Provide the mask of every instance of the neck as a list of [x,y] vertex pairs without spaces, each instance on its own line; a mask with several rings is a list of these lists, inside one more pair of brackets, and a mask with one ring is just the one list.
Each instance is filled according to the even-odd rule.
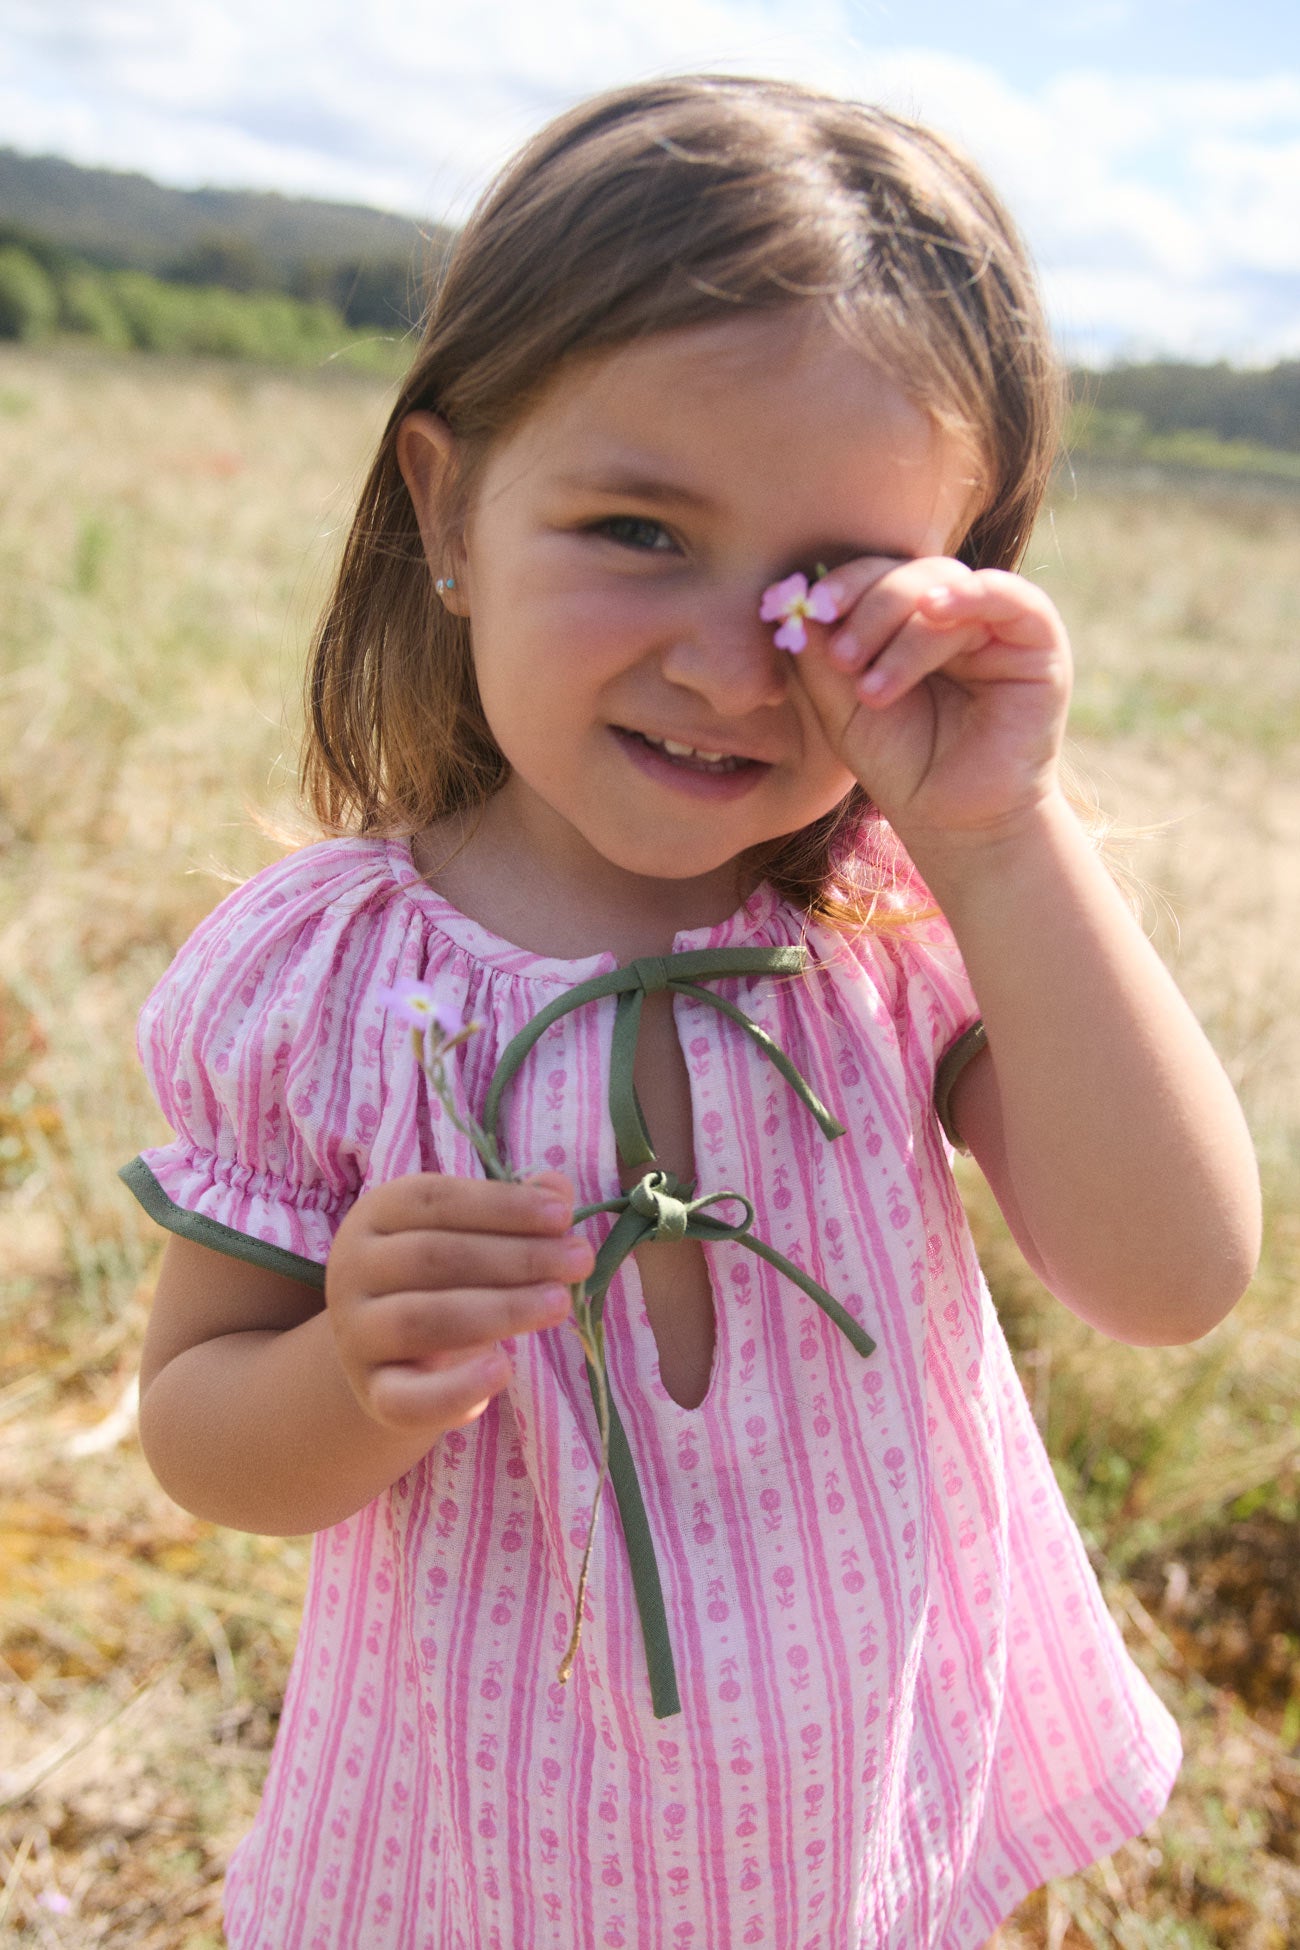
[[735,861],[700,879],[670,880],[625,873],[577,840],[573,846],[533,846],[498,798],[476,812],[448,817],[418,836],[412,847],[415,864],[426,881],[465,914],[524,951],[571,960],[609,951],[621,963],[646,955],[667,955],[678,933],[716,925],[728,918],[752,891]]

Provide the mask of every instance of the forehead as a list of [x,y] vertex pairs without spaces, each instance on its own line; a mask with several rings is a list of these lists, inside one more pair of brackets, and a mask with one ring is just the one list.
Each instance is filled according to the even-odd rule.
[[730,414],[740,394],[778,413],[782,397],[792,399],[805,413],[823,403],[841,406],[852,397],[861,411],[920,413],[907,399],[905,388],[808,306],[770,314],[750,314],[648,336],[613,349],[579,357],[561,369],[532,409],[574,419],[602,418],[614,423],[649,410],[669,417],[670,423]]
[[926,545],[944,545],[973,515],[978,472],[971,445],[939,426],[892,375],[849,341],[811,306],[674,330],[576,360],[561,370],[488,463],[497,487],[530,479],[743,507],[776,498],[822,502],[838,519],[888,492],[912,528],[933,502],[934,524],[927,524]]

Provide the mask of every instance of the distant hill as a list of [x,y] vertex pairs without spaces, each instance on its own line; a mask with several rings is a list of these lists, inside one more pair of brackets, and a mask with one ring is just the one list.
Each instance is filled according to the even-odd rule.
[[[421,316],[428,274],[449,248],[454,232],[377,209],[265,192],[170,189],[141,174],[82,167],[59,158],[0,149],[0,340],[74,332],[124,347],[314,363],[351,338],[353,357],[366,334],[375,335],[374,358],[396,362],[376,341],[399,345]],[[1256,370],[1167,360],[1073,373],[1070,451],[1111,463],[1143,462],[1296,478],[1300,463],[1300,360]]]
[[7,234],[41,241],[104,268],[140,270],[171,282],[224,286],[237,291],[275,292],[334,304],[351,326],[407,324],[418,315],[426,270],[447,249],[452,233],[444,226],[423,227],[410,218],[365,207],[259,192],[213,189],[186,191],[166,187],[141,174],[83,167],[53,156],[31,157],[0,148],[0,224]]

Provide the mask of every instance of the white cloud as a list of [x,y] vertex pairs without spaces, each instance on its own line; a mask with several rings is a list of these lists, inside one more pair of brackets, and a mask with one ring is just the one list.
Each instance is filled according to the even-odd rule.
[[1103,359],[1118,354],[1132,358],[1164,354],[1196,360],[1214,358],[1225,344],[1240,344],[1252,335],[1248,300],[1229,289],[1179,286],[1151,273],[1113,271],[1102,268],[1083,271],[1068,268],[1046,274],[1044,281],[1048,302],[1061,334],[1079,358]]
[[[994,65],[922,47],[884,53],[872,49],[863,0],[584,0],[372,0],[276,0],[6,0],[0,38],[0,125],[15,146],[142,169],[173,182],[247,184],[378,203],[424,216],[463,216],[473,193],[525,135],[566,104],[604,86],[664,71],[711,67],[784,74],[912,112],[955,135],[987,166],[1037,250],[1062,328],[1106,334],[1111,344],[1138,335],[1240,355],[1285,339],[1300,307],[1300,72],[1251,79],[1152,79],[1076,67],[1035,88],[1013,86]],[[1081,47],[1086,25],[1075,6],[1062,47]],[[1079,0],[1110,14],[1129,0]]]
[[1235,264],[1265,272],[1300,275],[1300,138],[1272,144],[1216,136],[1203,139],[1193,150],[1191,159],[1210,230],[1220,251]]
[[1300,74],[1249,82],[1189,80],[1139,83],[1126,76],[1081,72],[1059,76],[1036,94],[1015,90],[989,68],[917,50],[874,65],[881,91],[961,138],[999,186],[1037,252],[1052,315],[1066,340],[1094,351],[1166,349],[1186,356],[1260,358],[1291,355],[1300,341]]

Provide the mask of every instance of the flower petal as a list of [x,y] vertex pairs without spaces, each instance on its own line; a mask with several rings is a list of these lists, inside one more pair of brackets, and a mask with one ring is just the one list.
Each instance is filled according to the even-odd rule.
[[797,572],[782,580],[769,586],[763,593],[760,606],[760,620],[771,621],[788,616],[793,607],[806,597],[808,589],[807,577],[801,572]]
[[806,604],[806,613],[818,622],[829,623],[837,619],[839,613],[838,604],[830,592],[816,584],[810,592]]
[[805,648],[807,641],[807,634],[802,618],[796,615],[789,618],[775,634],[774,639],[776,647],[786,650],[796,655]]
[[391,988],[381,987],[376,990],[376,999],[391,1013],[408,1026],[420,1030],[434,1029],[443,1040],[456,1035],[464,1025],[454,1009],[440,1000],[434,987],[412,978],[402,978]]

